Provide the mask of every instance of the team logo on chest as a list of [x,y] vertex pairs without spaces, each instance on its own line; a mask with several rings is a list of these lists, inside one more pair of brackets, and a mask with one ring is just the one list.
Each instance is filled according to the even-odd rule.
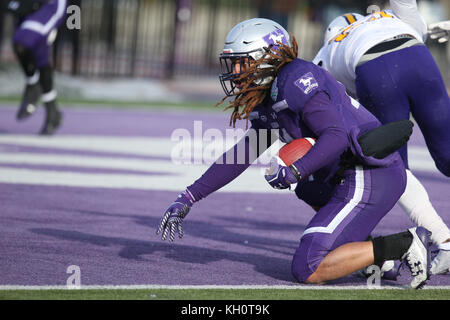
[[294,84],[298,87],[306,94],[308,94],[319,86],[317,81],[314,77],[312,73],[313,72],[308,72],[300,78],[295,81]]

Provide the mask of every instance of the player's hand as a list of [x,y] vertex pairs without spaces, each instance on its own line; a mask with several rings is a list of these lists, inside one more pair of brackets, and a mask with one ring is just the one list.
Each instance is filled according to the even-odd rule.
[[289,167],[279,164],[274,157],[271,161],[270,168],[267,169],[264,177],[271,187],[277,189],[290,189],[291,184],[298,182],[296,178]]
[[182,224],[184,218],[185,218],[194,202],[187,193],[186,191],[179,195],[175,202],[171,204],[164,214],[164,215],[157,230],[156,234],[160,234],[162,231],[162,240],[166,239],[169,234],[169,241],[174,241],[175,235],[177,232],[180,239],[183,237],[183,233]]
[[429,33],[431,39],[437,39],[439,43],[443,43],[448,41],[449,40],[450,32],[450,20],[446,21],[443,21],[435,23],[429,25],[429,29],[428,33]]

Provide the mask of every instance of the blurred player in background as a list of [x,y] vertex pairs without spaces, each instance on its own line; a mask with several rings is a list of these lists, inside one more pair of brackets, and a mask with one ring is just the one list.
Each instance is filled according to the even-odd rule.
[[450,20],[446,20],[448,21],[442,21],[435,23],[434,23],[429,26],[429,30],[430,38],[433,39],[437,39],[439,43],[444,43],[448,41],[450,37]]
[[57,93],[53,85],[53,70],[50,60],[50,51],[57,34],[57,30],[65,18],[67,6],[67,0],[2,0],[3,9],[13,14],[15,18],[15,30],[13,38],[13,43],[14,51],[20,63],[26,78],[26,84],[21,103],[17,115],[18,120],[24,119],[30,116],[35,111],[39,98],[43,102],[46,112],[46,116],[45,121],[40,133],[44,135],[51,135],[60,126],[62,119],[62,114],[58,108],[56,100]]
[[[313,61],[327,70],[339,81],[345,85],[349,94],[355,97],[384,124],[410,118],[410,112],[418,124],[425,138],[426,143],[438,169],[446,176],[450,176],[450,101],[443,79],[436,63],[424,43],[428,33],[427,26],[418,11],[416,0],[390,0],[392,10],[375,13],[365,17],[356,13],[345,14],[333,20],[327,29],[323,46]],[[450,267],[450,230],[432,206],[427,191],[411,171],[407,169],[407,184],[405,192],[398,203],[416,225],[423,226],[431,231],[433,241],[438,245],[440,250],[432,265],[432,273],[439,274],[448,272]],[[448,34],[445,30],[446,24],[443,22],[434,26],[431,35],[443,42]],[[407,145],[400,150],[404,164],[408,169]]]
[[[234,180],[271,144],[270,130],[276,129],[282,141],[288,143],[298,138],[309,137],[317,139],[313,148],[304,156],[288,167],[281,165],[265,178],[273,188],[286,189],[293,183],[302,182],[301,188],[309,188],[308,181],[314,181],[332,186],[327,194],[309,193],[309,197],[317,197],[326,199],[306,228],[293,258],[292,273],[299,282],[322,283],[345,276],[374,263],[380,265],[387,260],[403,260],[410,268],[413,278],[410,286],[417,288],[424,284],[429,275],[429,232],[423,228],[414,228],[398,234],[366,240],[379,221],[391,210],[403,192],[406,184],[405,168],[397,152],[380,159],[364,155],[357,139],[364,133],[380,126],[380,122],[361,105],[346,95],[345,88],[321,68],[309,62],[297,58],[297,42],[278,24],[268,19],[250,19],[235,26],[228,35],[220,59],[225,69],[220,78],[226,97],[235,97],[228,107],[233,110],[230,122],[233,126],[237,120],[244,119],[251,122],[251,128],[243,139],[221,157],[197,180],[185,190],[165,212],[157,232],[173,241],[176,233],[183,236],[182,223],[192,205]],[[344,154],[350,154],[358,159],[358,163],[344,171],[341,179],[335,182],[331,179],[340,168],[340,157]],[[251,143],[250,138],[253,133],[259,142]],[[311,203],[315,199],[308,199],[305,194],[305,201]],[[245,155],[239,154],[244,149]],[[259,143],[267,139],[267,143]]]

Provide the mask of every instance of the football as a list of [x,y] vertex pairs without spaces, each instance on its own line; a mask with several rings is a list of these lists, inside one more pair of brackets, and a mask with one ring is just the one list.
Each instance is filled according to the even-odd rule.
[[278,156],[285,166],[289,166],[302,157],[314,146],[316,139],[312,138],[299,138],[283,146],[278,152]]

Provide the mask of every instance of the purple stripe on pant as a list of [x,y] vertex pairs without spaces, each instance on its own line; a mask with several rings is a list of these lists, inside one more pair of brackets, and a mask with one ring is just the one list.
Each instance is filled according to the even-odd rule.
[[19,44],[33,51],[36,61],[36,65],[38,69],[50,63],[50,48],[51,44],[48,43],[48,39],[51,32],[59,27],[65,19],[67,4],[67,0],[52,0],[39,9],[39,10],[28,16],[19,24],[17,24],[15,33],[13,39],[14,44]]
[[294,255],[292,263],[292,273],[299,282],[305,282],[311,274],[313,274],[327,254],[342,245],[351,242],[365,241],[372,231],[383,217],[392,209],[404,191],[406,184],[406,176],[404,166],[400,159],[388,167],[371,168],[359,166],[345,172],[344,181],[334,189],[333,194],[329,202],[318,211],[308,225],[301,239],[300,244]]

